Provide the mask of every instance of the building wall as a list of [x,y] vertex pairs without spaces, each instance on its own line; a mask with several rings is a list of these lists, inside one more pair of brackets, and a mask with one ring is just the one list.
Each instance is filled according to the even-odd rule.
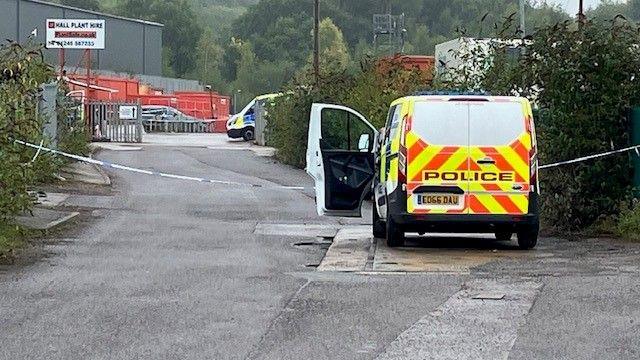
[[[162,25],[138,20],[129,19],[88,11],[80,10],[36,0],[0,0],[0,39],[10,39],[25,43],[34,28],[38,33],[34,41],[44,44],[46,34],[45,23],[46,19],[62,18],[79,19],[104,19],[106,28],[106,50],[92,50],[92,68],[136,74],[153,75],[162,75]],[[65,51],[66,65],[70,67],[84,67],[83,60],[83,50],[70,50]],[[45,49],[45,57],[52,64],[58,64],[59,51],[55,49]]]

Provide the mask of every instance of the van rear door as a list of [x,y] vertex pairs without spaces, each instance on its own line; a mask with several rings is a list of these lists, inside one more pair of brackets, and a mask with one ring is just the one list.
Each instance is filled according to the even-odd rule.
[[530,151],[532,147],[532,135],[528,101],[517,98],[497,98],[490,102],[469,102],[469,147],[470,151],[469,188],[469,214],[514,215],[527,214],[529,205],[530,179]]
[[407,175],[407,212],[415,214],[464,214],[468,213],[467,201],[469,189],[469,184],[466,178],[470,166],[469,137],[469,107],[466,101],[448,101],[442,97],[434,99],[418,99],[414,102],[411,117],[406,120],[406,142],[408,168]]

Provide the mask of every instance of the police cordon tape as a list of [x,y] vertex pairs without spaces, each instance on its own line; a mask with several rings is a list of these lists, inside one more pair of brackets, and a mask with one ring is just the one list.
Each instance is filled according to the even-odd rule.
[[14,140],[14,142],[31,148],[87,163],[94,164],[105,168],[109,168],[132,172],[146,175],[179,180],[193,181],[196,182],[223,185],[270,189],[295,190],[305,191],[306,187],[272,185],[264,185],[244,183],[231,181],[218,180],[195,177],[172,174],[152,171],[140,169],[98,160],[87,157],[72,154],[30,143],[19,140]]
[[[18,140],[13,142],[38,150],[38,152],[43,151],[84,162],[94,164],[103,167],[117,169],[147,175],[173,179],[223,185],[271,189],[296,190],[305,190],[305,187],[290,186],[278,186],[253,184],[229,181],[202,178],[150,171],[126,166],[98,160],[87,157],[71,154],[57,150],[43,147],[42,144],[38,145]],[[539,169],[543,170],[586,161],[631,151],[635,151],[638,156],[640,156],[640,145],[636,145],[620,149],[560,162],[539,166]]]
[[544,165],[539,166],[539,169],[546,169],[553,168],[561,166],[566,165],[587,161],[593,159],[605,157],[617,154],[631,151],[635,151],[638,156],[640,156],[640,145],[637,145],[625,148],[611,151],[593,155],[587,156],[582,157],[571,160],[565,161]]

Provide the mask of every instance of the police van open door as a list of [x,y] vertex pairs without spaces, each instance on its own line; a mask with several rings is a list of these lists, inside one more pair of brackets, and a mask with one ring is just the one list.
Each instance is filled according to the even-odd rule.
[[307,157],[307,173],[315,180],[315,188],[318,215],[352,217],[361,217],[361,205],[366,195],[370,194],[372,181],[375,173],[373,148],[377,137],[377,131],[361,114],[349,108],[337,105],[323,104],[313,104],[310,118]]

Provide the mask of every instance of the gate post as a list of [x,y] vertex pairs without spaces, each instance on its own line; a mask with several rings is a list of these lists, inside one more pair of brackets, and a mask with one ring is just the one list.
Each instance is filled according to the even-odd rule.
[[256,101],[255,108],[255,144],[262,146],[266,145],[265,131],[266,125],[265,109],[266,101],[260,100],[262,101]]
[[42,84],[42,97],[38,100],[37,109],[40,117],[44,119],[44,127],[43,131],[45,136],[51,141],[51,145],[54,149],[57,148],[58,140],[58,122],[56,108],[56,101],[58,89],[58,85],[56,83]]
[[143,131],[142,116],[142,109],[139,101],[138,100],[137,107],[137,136],[136,141],[141,144],[143,135],[142,136]]

